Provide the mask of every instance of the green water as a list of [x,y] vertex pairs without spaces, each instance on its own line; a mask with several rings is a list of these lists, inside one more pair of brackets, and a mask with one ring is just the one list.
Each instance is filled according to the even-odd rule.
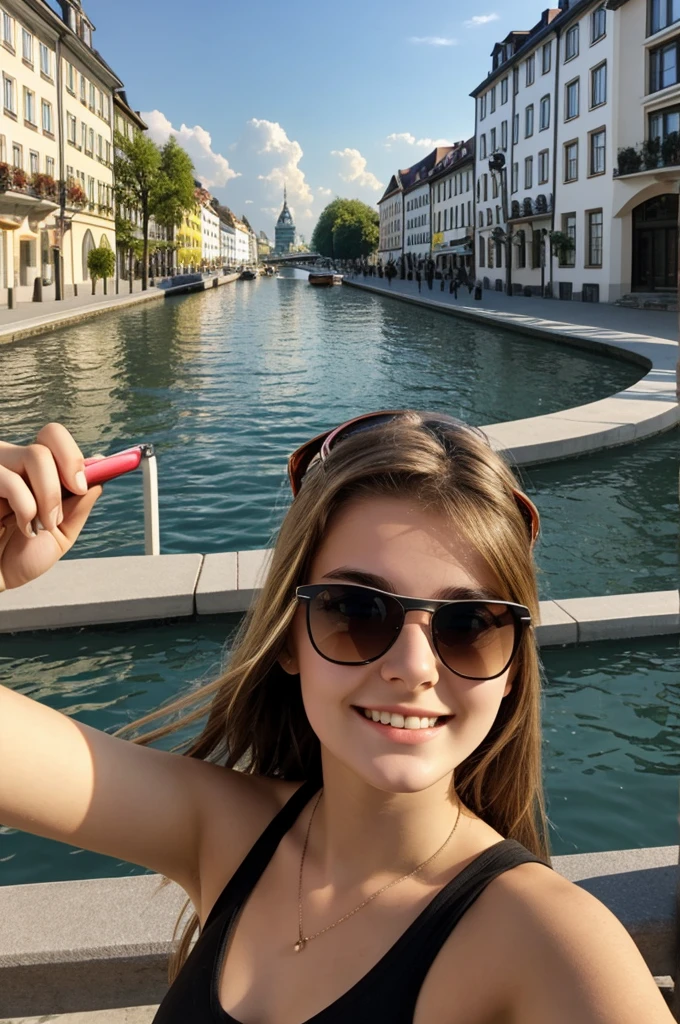
[[[543,712],[544,772],[553,854],[677,844],[678,780],[680,773],[680,649],[677,637],[594,644],[542,651],[546,680]],[[237,618],[207,620],[52,634],[47,642],[37,636],[3,637],[0,653],[0,682],[93,726],[112,732],[161,705],[172,697],[218,676]],[[0,885],[140,874],[143,868],[0,826]],[[195,726],[157,744],[166,750],[199,731]]]

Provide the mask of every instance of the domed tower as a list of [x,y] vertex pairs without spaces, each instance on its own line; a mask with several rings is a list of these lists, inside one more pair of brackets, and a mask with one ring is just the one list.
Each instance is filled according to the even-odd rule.
[[295,244],[296,229],[293,219],[287,204],[287,196],[286,187],[284,187],[284,200],[282,209],[275,227],[275,253],[288,253]]

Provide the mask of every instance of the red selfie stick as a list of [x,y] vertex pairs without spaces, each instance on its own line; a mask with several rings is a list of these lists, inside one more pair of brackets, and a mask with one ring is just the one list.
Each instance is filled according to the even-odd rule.
[[[88,458],[84,460],[85,468],[85,476],[89,487],[104,483],[137,469],[144,458],[151,458],[155,453],[153,444],[141,444],[126,450],[101,459]],[[70,497],[74,494],[62,485],[62,498]]]

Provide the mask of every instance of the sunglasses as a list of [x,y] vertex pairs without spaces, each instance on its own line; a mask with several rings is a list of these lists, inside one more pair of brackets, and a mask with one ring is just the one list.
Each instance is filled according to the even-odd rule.
[[[374,427],[388,423],[404,414],[407,410],[387,410],[361,415],[331,430],[318,435],[297,449],[288,459],[288,473],[294,497],[299,491],[305,474],[318,455],[322,465],[332,449],[340,441],[352,435]],[[540,533],[540,518],[537,508],[523,492],[513,487],[512,492],[516,503],[526,525],[532,549]],[[471,430],[468,426],[457,419],[441,415],[426,418],[426,426],[437,427],[445,429]]]
[[431,613],[430,630],[433,646],[441,662],[454,674],[470,680],[490,680],[502,675],[509,667],[517,651],[524,632],[531,623],[530,610],[524,606],[495,600],[431,600],[399,596],[366,586],[340,583],[307,585],[296,588],[296,598],[306,604],[306,619],[309,638],[316,652],[327,661],[343,665],[364,665],[376,661],[387,653],[396,641],[402,629],[407,610],[423,610]]

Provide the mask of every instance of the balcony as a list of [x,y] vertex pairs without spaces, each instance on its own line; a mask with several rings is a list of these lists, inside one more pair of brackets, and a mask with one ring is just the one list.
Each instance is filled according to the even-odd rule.
[[617,167],[614,171],[614,177],[619,178],[635,174],[645,173],[653,173],[667,169],[680,168],[680,133],[672,132],[663,139],[656,138],[647,140],[639,144],[619,149],[617,156]]
[[531,197],[526,197],[521,201],[517,200],[513,200],[511,204],[509,221],[525,221],[543,217],[553,212],[553,195],[538,194],[533,200]]
[[37,173],[30,175],[21,168],[11,166],[5,163],[0,163],[0,227],[13,230],[20,226],[24,218],[28,216],[31,230],[35,232],[39,223],[52,212],[59,209],[59,184],[49,175]]

